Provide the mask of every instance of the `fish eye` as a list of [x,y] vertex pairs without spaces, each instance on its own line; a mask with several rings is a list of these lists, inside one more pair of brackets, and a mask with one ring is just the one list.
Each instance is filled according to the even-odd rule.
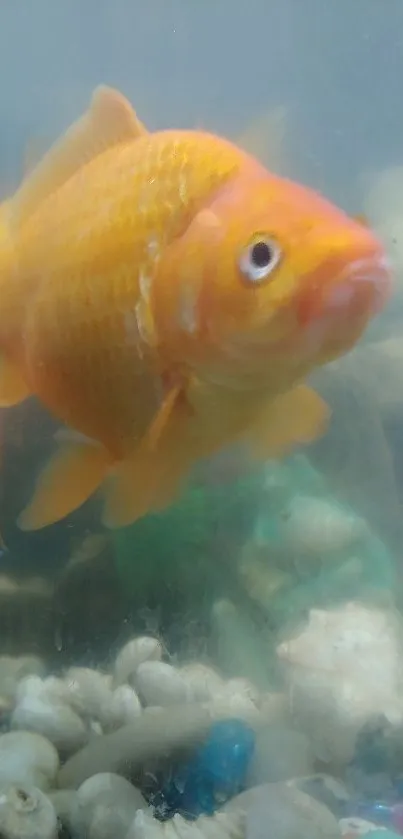
[[242,252],[239,263],[239,269],[246,279],[252,284],[257,284],[261,283],[267,279],[278,264],[281,257],[281,250],[275,241],[263,236],[256,236]]

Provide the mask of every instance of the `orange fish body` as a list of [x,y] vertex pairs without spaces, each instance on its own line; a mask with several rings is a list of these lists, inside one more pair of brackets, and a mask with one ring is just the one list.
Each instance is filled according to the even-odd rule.
[[302,384],[307,372],[351,348],[388,293],[389,275],[382,248],[371,232],[308,189],[270,174],[261,164],[228,141],[206,133],[187,131],[147,132],[123,97],[108,88],[99,88],[88,111],[41,162],[6,206],[6,235],[0,236],[0,405],[11,405],[34,393],[74,434],[61,432],[59,449],[40,475],[32,501],[20,516],[20,527],[32,530],[60,519],[81,504],[105,480],[106,498],[104,521],[111,526],[122,525],[169,503],[197,460],[230,443],[243,440],[260,456],[278,456],[295,444],[315,438],[324,428],[328,411],[318,396]]

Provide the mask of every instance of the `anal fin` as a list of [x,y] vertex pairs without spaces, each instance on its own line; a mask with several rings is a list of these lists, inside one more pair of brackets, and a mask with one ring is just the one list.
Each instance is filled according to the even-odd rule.
[[90,441],[70,439],[65,439],[38,476],[33,496],[18,518],[18,526],[25,531],[36,530],[59,521],[84,503],[95,491],[103,480],[111,464],[110,456],[104,448]]

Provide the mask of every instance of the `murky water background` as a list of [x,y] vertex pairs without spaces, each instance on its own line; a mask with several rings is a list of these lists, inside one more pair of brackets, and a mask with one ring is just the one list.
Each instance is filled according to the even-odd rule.
[[[16,187],[26,162],[32,161],[84,110],[94,87],[103,82],[122,89],[148,127],[203,127],[233,138],[250,136],[267,164],[317,188],[352,213],[366,213],[384,238],[397,265],[396,296],[353,354],[316,374],[314,381],[333,409],[332,425],[325,439],[279,466],[269,465],[255,474],[232,457],[220,457],[195,479],[195,485],[173,509],[111,536],[101,533],[96,499],[57,526],[26,535],[17,530],[14,519],[28,497],[39,465],[50,451],[56,425],[33,400],[1,416],[0,527],[9,550],[0,559],[0,705],[3,727],[38,731],[56,745],[62,763],[89,742],[132,722],[133,696],[114,721],[93,710],[98,688],[83,688],[83,672],[64,675],[68,666],[103,667],[111,675],[108,690],[124,684],[138,692],[143,707],[204,700],[221,702],[218,718],[239,717],[257,726],[255,761],[244,784],[248,788],[325,772],[328,780],[298,786],[333,812],[333,821],[306,825],[288,787],[248,804],[250,820],[232,828],[236,836],[260,836],[264,824],[276,825],[272,837],[357,835],[364,827],[339,822],[353,815],[403,832],[398,816],[403,768],[402,618],[403,600],[403,310],[403,5],[401,0],[250,0],[246,3],[229,0],[169,0],[59,3],[3,3],[0,11],[0,188],[4,197]],[[139,678],[139,650],[131,648],[124,676],[115,657],[122,644],[141,633],[158,639],[158,653],[171,668],[197,662],[217,668],[226,686],[212,689],[160,687],[158,671]],[[68,768],[60,783],[75,786],[102,768],[127,776],[151,796],[170,785],[158,764],[157,783],[150,792],[144,778],[159,749],[141,758],[107,762],[108,746],[89,771]],[[80,721],[75,736],[59,734],[63,724],[42,710],[67,705]],[[77,815],[64,825],[73,837],[108,835],[86,831]],[[7,775],[0,736],[0,782],[27,782],[25,774]],[[202,741],[209,727],[198,717],[185,744]],[[21,673],[5,656],[39,656]],[[75,705],[60,694],[63,678],[80,702]],[[131,839],[141,835],[128,821],[117,837]],[[10,839],[4,808],[0,802],[0,834]],[[45,682],[50,672],[62,680],[57,688]],[[28,687],[17,692],[17,684],[28,672]],[[55,786],[56,771],[50,770],[47,786]],[[34,695],[42,706],[36,717]],[[44,839],[55,835],[41,827]]]

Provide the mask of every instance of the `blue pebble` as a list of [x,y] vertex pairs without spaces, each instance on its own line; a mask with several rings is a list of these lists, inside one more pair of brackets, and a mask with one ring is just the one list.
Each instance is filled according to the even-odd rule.
[[[166,818],[178,813],[189,819],[196,818],[200,815],[211,815],[227,801],[244,789],[246,775],[255,745],[255,733],[243,720],[231,719],[218,722],[213,725],[207,739],[195,752],[190,760],[176,768],[166,784],[162,786],[160,801],[163,807],[159,814]],[[153,804],[159,809],[158,801],[154,800]]]

